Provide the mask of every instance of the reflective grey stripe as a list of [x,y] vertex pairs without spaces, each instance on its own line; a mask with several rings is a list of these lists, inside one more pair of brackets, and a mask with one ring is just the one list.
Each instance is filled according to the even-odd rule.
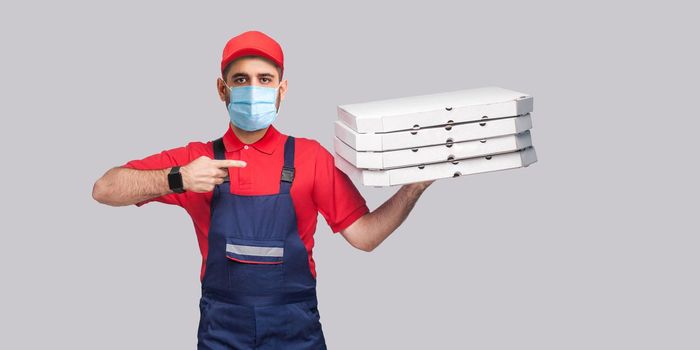
[[242,255],[255,256],[278,257],[283,257],[283,252],[284,248],[278,247],[270,247],[248,246],[242,245],[226,244],[226,251],[229,252]]

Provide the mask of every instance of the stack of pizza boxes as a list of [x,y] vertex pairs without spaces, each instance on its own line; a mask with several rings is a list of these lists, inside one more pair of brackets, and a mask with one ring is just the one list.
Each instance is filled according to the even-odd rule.
[[336,166],[350,177],[366,186],[383,187],[524,167],[537,161],[531,138],[533,97],[523,93],[496,87],[486,87],[442,93],[343,105],[338,106],[338,119],[335,123],[334,149]]

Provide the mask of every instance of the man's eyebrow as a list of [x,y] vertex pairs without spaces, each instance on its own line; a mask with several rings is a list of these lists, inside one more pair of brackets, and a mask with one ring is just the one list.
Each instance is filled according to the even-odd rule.
[[231,78],[244,77],[249,77],[249,75],[245,73],[236,73],[232,75]]
[[[232,75],[231,78],[234,79],[239,77],[243,77],[247,78],[250,76],[246,73],[239,72]],[[270,73],[261,73],[256,75],[259,77],[275,77],[275,75]]]

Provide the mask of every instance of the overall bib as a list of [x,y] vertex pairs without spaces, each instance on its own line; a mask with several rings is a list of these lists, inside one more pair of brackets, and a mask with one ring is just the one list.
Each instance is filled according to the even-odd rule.
[[[326,349],[317,306],[316,291],[316,281],[310,271],[307,252],[298,232],[296,216],[290,192],[294,175],[294,137],[288,136],[284,146],[284,165],[282,169],[278,194],[264,195],[238,195],[230,193],[230,183],[228,175],[222,184],[214,186],[211,202],[211,216],[205,273],[202,280],[202,295],[200,301],[200,318],[198,330],[198,349],[226,350],[233,349]],[[213,142],[215,159],[225,159],[225,150],[222,137]]]

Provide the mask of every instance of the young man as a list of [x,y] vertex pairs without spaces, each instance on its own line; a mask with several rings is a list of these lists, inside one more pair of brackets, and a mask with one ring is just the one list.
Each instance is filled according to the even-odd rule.
[[198,337],[198,349],[326,349],[316,298],[316,274],[312,252],[318,212],[322,214],[333,232],[339,232],[353,247],[369,252],[387,238],[405,219],[422,193],[433,181],[402,186],[392,197],[371,213],[364,199],[347,175],[335,167],[333,156],[315,140],[284,135],[272,125],[287,90],[287,80],[282,81],[284,62],[282,49],[274,39],[259,31],[248,31],[231,39],[225,46],[221,64],[222,78],[217,79],[217,91],[228,110],[230,119],[223,137],[207,142],[190,142],[185,146],[168,150],[109,169],[94,185],[93,198],[101,203],[114,206],[141,205],[153,201],[182,206],[192,216],[202,257],[201,275],[202,291]]

